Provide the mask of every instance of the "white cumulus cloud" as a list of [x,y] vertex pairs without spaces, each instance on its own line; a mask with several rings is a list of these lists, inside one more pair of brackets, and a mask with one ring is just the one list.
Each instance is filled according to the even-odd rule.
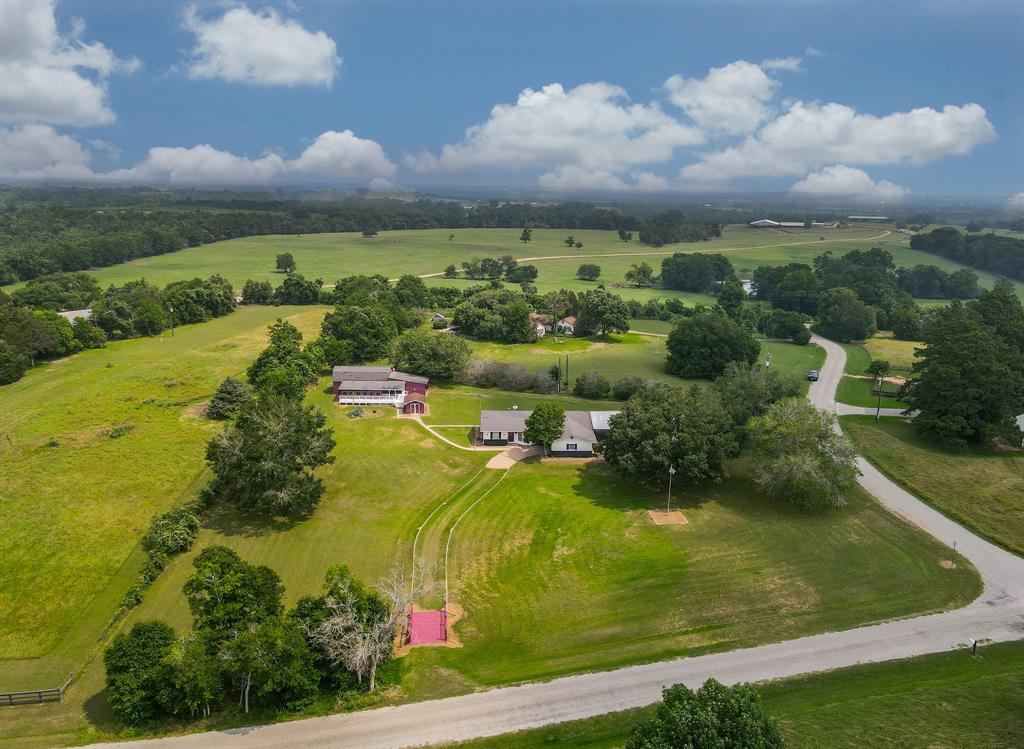
[[63,34],[58,30],[53,0],[3,0],[0,4],[0,122],[30,122],[85,126],[105,124],[115,120],[115,115],[108,105],[106,80],[112,73],[136,71],[141,65],[136,58],[121,60],[102,43],[83,43],[84,24],[77,19],[68,33]]
[[579,190],[608,191],[630,191],[645,192],[664,191],[670,189],[670,185],[665,178],[650,172],[635,172],[630,175],[631,182],[607,171],[589,171],[576,166],[565,166],[540,176],[538,181],[540,186],[552,190],[574,191]]
[[1024,192],[1020,192],[1010,197],[1007,201],[1007,206],[1010,210],[1024,212]]
[[843,165],[832,165],[808,175],[791,187],[791,191],[798,193],[821,195],[850,196],[865,196],[883,199],[897,199],[905,197],[910,194],[910,189],[885,180],[875,181],[863,170]]
[[[0,128],[0,178],[19,180],[60,179],[87,181],[199,184],[265,184],[290,175],[313,175],[337,178],[374,178],[374,189],[380,189],[384,182],[377,181],[393,175],[396,168],[376,141],[359,138],[350,130],[324,132],[294,160],[287,160],[277,153],[267,151],[256,158],[240,155],[205,144],[188,147],[152,147],[143,160],[130,167],[104,172],[94,172],[90,166],[91,150],[71,136],[60,134],[51,126],[40,124],[27,124]],[[91,143],[92,151],[109,152],[112,147],[102,140]]]
[[185,15],[185,27],[195,34],[196,40],[188,67],[188,73],[192,78],[207,79],[219,78],[228,81],[273,86],[293,86],[306,85],[330,87],[341,61],[334,40],[322,31],[309,31],[296,20],[284,18],[273,8],[254,11],[244,5],[229,8],[221,17],[203,18],[194,6],[187,9]]
[[252,159],[215,148],[207,143],[189,147],[155,147],[149,149],[146,159],[129,169],[116,170],[103,176],[110,179],[136,180],[145,182],[168,181],[174,183],[199,184],[205,183],[222,184],[263,183],[270,181],[285,169],[285,161],[276,154],[268,154],[257,159]]
[[983,108],[979,104],[948,105],[939,110],[925,107],[879,117],[859,113],[851,107],[835,103],[824,104],[797,102],[784,114],[769,122],[739,145],[702,155],[701,162],[684,167],[680,173],[683,178],[710,182],[750,176],[784,176],[805,174],[807,170],[833,164],[922,164],[949,156],[969,153],[975,147],[995,139],[996,133]]
[[65,178],[74,179],[90,176],[89,153],[80,143],[70,136],[59,134],[52,126],[41,124],[25,124],[12,127],[0,127],[0,177],[19,179]]
[[319,135],[313,143],[295,160],[288,162],[288,168],[294,171],[337,177],[392,177],[397,168],[388,158],[380,144],[372,140],[359,138],[350,129],[341,132],[327,131]]
[[444,146],[439,155],[424,153],[406,156],[406,164],[419,171],[442,170],[454,172],[479,167],[523,168],[540,166],[553,171],[545,177],[549,183],[563,180],[564,170],[571,168],[597,175],[603,173],[614,174],[638,165],[664,162],[671,159],[678,148],[703,142],[703,135],[698,129],[684,124],[665,113],[657,104],[630,104],[624,88],[603,82],[593,82],[567,90],[559,83],[548,84],[539,90],[524,89],[513,104],[499,104],[494,107],[487,122],[468,128],[462,141]]
[[680,75],[671,76],[665,83],[670,100],[705,130],[733,134],[750,133],[773,113],[768,103],[774,97],[780,83],[766,73],[766,69],[795,69],[799,67],[799,58],[783,58],[775,60],[766,60],[760,65],[741,60],[710,70],[704,78],[686,78]]

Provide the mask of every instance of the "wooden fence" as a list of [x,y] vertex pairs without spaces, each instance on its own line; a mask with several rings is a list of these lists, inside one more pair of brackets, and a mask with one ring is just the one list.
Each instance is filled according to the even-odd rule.
[[0,692],[0,706],[13,706],[29,704],[35,704],[47,702],[62,701],[63,694],[70,685],[74,676],[70,673],[65,683],[60,687],[38,690],[15,692]]

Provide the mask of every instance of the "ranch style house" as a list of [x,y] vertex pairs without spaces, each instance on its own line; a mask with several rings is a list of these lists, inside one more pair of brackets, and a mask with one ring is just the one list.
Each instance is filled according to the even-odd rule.
[[425,407],[429,378],[400,372],[385,366],[360,366],[340,365],[333,368],[333,391],[339,404],[350,405],[385,405],[392,406],[406,414],[421,414],[425,412]]
[[[550,455],[557,457],[593,457],[595,444],[608,433],[610,419],[619,411],[566,411],[562,435],[550,445]],[[527,420],[533,412],[529,410],[485,410],[480,412],[480,421],[477,431],[477,441],[484,445],[531,445],[524,438]]]

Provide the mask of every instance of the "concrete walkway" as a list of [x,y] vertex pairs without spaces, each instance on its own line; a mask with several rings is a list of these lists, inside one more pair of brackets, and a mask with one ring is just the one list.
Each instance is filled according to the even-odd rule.
[[[662,687],[680,682],[696,687],[711,675],[723,683],[752,682],[966,647],[969,637],[984,642],[1024,639],[1024,560],[978,537],[900,488],[867,462],[860,459],[861,485],[886,507],[958,551],[976,567],[985,585],[979,599],[961,609],[728,652],[673,660],[478,692],[451,698],[263,726],[122,744],[141,747],[157,743],[166,748],[197,749],[208,747],[298,749],[354,747],[378,749],[457,741],[538,727],[646,705],[659,700]],[[828,353],[819,381],[811,386],[808,399],[820,408],[836,411],[834,396],[845,365],[845,352],[836,344],[816,336],[812,339]]]

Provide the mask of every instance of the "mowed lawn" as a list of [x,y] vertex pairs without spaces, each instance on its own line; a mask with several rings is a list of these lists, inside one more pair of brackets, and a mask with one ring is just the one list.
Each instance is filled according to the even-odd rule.
[[468,611],[458,629],[463,648],[414,650],[408,666],[414,678],[407,686],[412,697],[435,696],[459,684],[466,689],[747,646],[963,605],[980,593],[980,581],[964,559],[957,557],[955,570],[940,565],[954,553],[891,514],[857,489],[844,509],[806,513],[760,497],[737,463],[734,477],[718,485],[676,491],[674,500],[690,522],[681,526],[654,526],[646,510],[662,506],[666,498],[618,478],[603,462],[532,461],[518,464],[503,482],[462,520],[453,543],[449,573],[452,599]]
[[[1024,744],[1024,641],[985,645],[975,658],[963,651],[933,654],[894,662],[860,665],[827,673],[782,680],[758,686],[767,711],[777,719],[790,749],[869,749],[879,747],[901,747],[905,749],[935,749],[939,747],[985,747],[989,749],[1016,749]],[[550,746],[569,747],[573,749],[617,749],[623,746],[633,725],[653,712],[652,708],[643,708],[521,732],[449,745],[453,749],[533,749]]]
[[[175,335],[111,343],[106,349],[89,351],[29,371],[21,381],[0,388],[0,484],[5,499],[0,530],[0,684],[34,689],[36,668],[51,675],[44,661],[11,661],[44,656],[71,630],[85,625],[93,642],[133,579],[142,555],[132,555],[151,517],[169,507],[200,484],[205,443],[218,426],[200,417],[201,405],[225,376],[241,373],[266,344],[266,325],[278,317],[287,317],[308,333],[317,330],[324,308],[243,308],[221,319],[176,329]],[[115,577],[118,583],[98,611],[87,612]],[[129,428],[121,437],[110,436],[117,427]]]
[[[914,350],[924,345],[918,342],[898,340],[888,331],[880,331],[875,336],[861,343],[841,344],[847,355],[844,377],[840,381],[836,395],[836,401],[850,405],[865,407],[875,407],[878,403],[878,396],[873,393],[876,380],[866,375],[866,370],[872,360],[881,359],[889,362],[891,375],[895,377],[908,377],[914,360]],[[893,397],[883,396],[881,400],[881,408],[904,408],[908,404]],[[896,392],[900,388],[898,383],[886,382],[885,392]]]
[[912,426],[900,419],[886,418],[876,425],[872,417],[850,416],[841,418],[842,427],[862,455],[891,478],[919,497],[962,524],[1019,554],[1024,554],[1024,453],[977,448],[959,449],[947,448],[919,437]]

